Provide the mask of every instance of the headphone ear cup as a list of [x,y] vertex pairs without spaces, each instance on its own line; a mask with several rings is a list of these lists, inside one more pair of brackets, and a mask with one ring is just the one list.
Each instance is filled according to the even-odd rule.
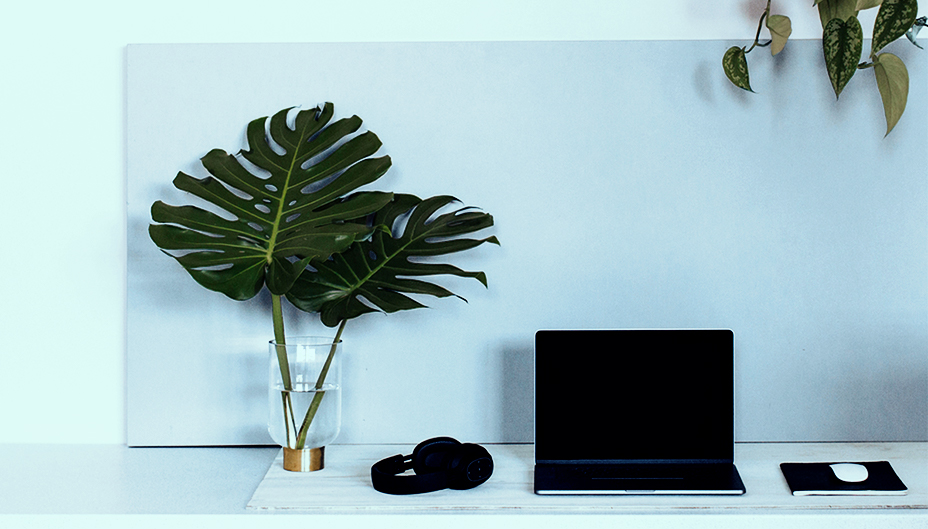
[[460,442],[450,437],[436,437],[419,443],[414,450],[412,456],[413,469],[418,474],[438,471],[447,469],[450,452],[456,448],[462,446]]
[[469,443],[465,443],[450,452],[447,467],[449,475],[449,489],[462,490],[473,488],[487,481],[493,472],[493,463],[492,458],[487,450],[481,446]]

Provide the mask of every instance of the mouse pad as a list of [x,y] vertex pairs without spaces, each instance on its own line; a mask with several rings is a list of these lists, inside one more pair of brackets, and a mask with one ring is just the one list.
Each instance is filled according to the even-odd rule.
[[798,463],[781,463],[780,468],[794,496],[819,495],[902,495],[906,494],[907,489],[888,461],[874,461],[872,462],[853,462],[866,467],[869,476],[861,482],[846,482],[838,479],[829,465],[836,464],[832,462]]

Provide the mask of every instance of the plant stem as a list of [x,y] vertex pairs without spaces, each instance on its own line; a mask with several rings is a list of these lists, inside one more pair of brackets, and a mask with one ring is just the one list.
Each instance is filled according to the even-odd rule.
[[272,294],[272,313],[276,351],[284,388],[288,391],[292,390],[288,361],[286,353],[286,344],[282,311],[281,296]]
[[768,0],[766,7],[764,12],[760,18],[757,30],[754,41],[751,47],[745,51],[745,55],[746,54],[753,50],[757,45],[764,46],[770,44],[760,45],[759,43],[759,39],[763,26],[764,20],[769,16],[771,0]]
[[284,416],[285,427],[289,446],[291,443],[291,437],[295,436],[295,418],[293,412],[291,396],[292,386],[288,359],[286,351],[286,344],[281,299],[279,295],[272,294],[272,314],[275,342],[275,348],[284,389],[281,393]]
[[309,428],[320,405],[325,393],[322,389],[328,372],[345,326],[347,319],[341,321],[329,352],[315,385],[315,393],[312,401],[307,411],[300,429],[295,449],[300,450],[304,448],[306,438]]

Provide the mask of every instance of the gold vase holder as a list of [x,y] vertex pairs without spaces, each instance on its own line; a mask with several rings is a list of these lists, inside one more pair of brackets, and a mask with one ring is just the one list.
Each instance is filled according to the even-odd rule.
[[312,448],[300,450],[283,447],[283,468],[288,471],[301,472],[307,472],[321,470],[324,468],[324,455],[325,447]]

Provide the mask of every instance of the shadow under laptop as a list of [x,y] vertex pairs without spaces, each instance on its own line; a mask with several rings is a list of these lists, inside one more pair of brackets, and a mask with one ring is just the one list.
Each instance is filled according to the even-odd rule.
[[500,367],[496,372],[500,374],[498,382],[500,403],[497,409],[500,409],[499,420],[500,443],[532,443],[534,439],[534,349],[531,341],[523,343],[512,341],[502,347],[496,360]]

